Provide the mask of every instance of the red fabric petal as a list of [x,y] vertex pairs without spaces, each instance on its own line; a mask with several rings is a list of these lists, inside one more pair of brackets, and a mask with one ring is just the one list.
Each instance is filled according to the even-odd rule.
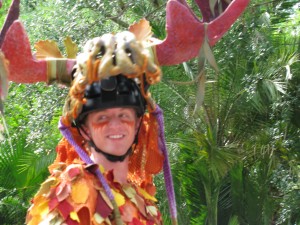
[[143,223],[136,218],[133,218],[132,222],[129,223],[129,225],[145,225]]
[[56,189],[56,195],[57,197],[60,202],[64,200],[70,195],[71,190],[70,183],[69,185],[66,181],[62,181],[62,182]]
[[99,193],[97,197],[96,208],[96,212],[97,212],[104,218],[106,218],[111,214],[112,210],[107,204],[104,200],[100,194]]
[[78,222],[71,219],[70,217],[70,215],[66,221],[66,224],[69,225],[79,225],[79,223]]
[[55,208],[56,208],[59,203],[58,199],[55,197],[56,198],[52,198],[49,202],[48,204],[49,208],[49,211],[51,211]]
[[61,202],[57,207],[57,208],[60,212],[63,218],[66,219],[67,219],[71,212],[72,210],[73,212],[73,207],[65,200]]
[[114,177],[113,170],[111,170],[107,172],[106,177],[106,178],[111,185],[110,186],[114,187],[116,189],[121,189],[122,187],[120,184],[120,183],[114,181]]
[[77,177],[77,176],[81,174],[81,170],[77,165],[76,167],[70,168],[69,168],[67,172],[70,180],[72,180]]
[[79,219],[80,221],[80,225],[89,225],[91,224],[90,219],[90,213],[88,208],[86,207],[84,207],[80,209],[77,214],[78,214]]
[[146,225],[154,225],[154,222],[152,221],[148,221],[147,220]]

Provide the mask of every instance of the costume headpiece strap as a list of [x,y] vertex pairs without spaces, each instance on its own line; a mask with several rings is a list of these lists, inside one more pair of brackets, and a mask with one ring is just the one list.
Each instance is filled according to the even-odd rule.
[[166,190],[169,202],[170,211],[172,222],[172,224],[177,224],[177,212],[175,195],[173,181],[170,166],[167,148],[166,145],[164,133],[164,124],[163,113],[159,106],[157,104],[156,106],[156,110],[151,114],[155,115],[156,119],[158,123],[159,133],[159,146],[164,156],[164,162],[163,167],[165,182]]

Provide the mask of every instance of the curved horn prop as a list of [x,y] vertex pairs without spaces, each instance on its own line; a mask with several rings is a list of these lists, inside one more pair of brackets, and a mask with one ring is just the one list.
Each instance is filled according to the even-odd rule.
[[204,13],[205,17],[203,18],[205,22],[201,22],[192,12],[185,0],[169,0],[167,7],[167,13],[166,24],[167,36],[164,41],[156,46],[157,57],[160,64],[163,65],[175,65],[189,60],[197,56],[205,38],[209,39],[207,40],[211,47],[218,41],[231,26],[245,9],[250,0],[233,0],[229,5],[223,4],[227,7],[223,13],[215,19],[208,21],[211,14],[207,12],[209,3],[209,0],[200,0],[196,0],[197,4]]
[[[8,60],[6,60],[5,56],[1,50],[1,48],[0,50],[0,111],[3,112],[3,104],[2,102],[5,98],[7,94],[8,90],[8,77],[7,79],[8,73],[8,64],[9,64]],[[20,0],[13,0],[10,7],[9,11],[4,24],[1,30],[0,34],[0,49],[2,45],[3,44],[4,38],[7,32],[7,31],[13,22],[18,19],[19,15],[19,11]],[[2,1],[0,0],[0,9],[2,6]]]
[[51,58],[43,60],[38,60],[34,58],[31,52],[30,42],[23,26],[20,21],[16,20],[11,26],[8,31],[6,35],[2,46],[2,50],[4,53],[6,58],[9,62],[9,75],[8,80],[20,83],[51,82],[52,80],[56,80],[61,83],[68,84],[71,80],[71,75],[73,67],[76,61],[72,59],[68,59],[62,58],[61,59]]
[[[7,31],[13,22],[18,19],[19,15],[20,8],[20,0],[13,0],[10,7],[7,17],[0,33],[0,48],[1,48],[3,41]],[[1,9],[1,5],[0,7]]]
[[2,51],[4,52],[5,56],[9,61],[9,75],[8,79],[15,82],[22,83],[30,83],[42,81],[47,81],[47,75],[46,73],[47,69],[47,65],[46,61],[42,60],[38,61],[34,59],[31,53],[31,49],[29,40],[24,29],[22,25],[19,21],[15,21],[11,26],[8,31],[5,37],[4,42],[2,46]]

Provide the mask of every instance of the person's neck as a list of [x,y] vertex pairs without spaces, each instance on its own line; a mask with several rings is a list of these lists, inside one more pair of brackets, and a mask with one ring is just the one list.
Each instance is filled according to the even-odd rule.
[[101,154],[94,151],[93,150],[93,154],[91,156],[92,160],[97,164],[99,164],[103,166],[106,172],[112,170],[113,172],[115,182],[116,181],[120,183],[121,184],[127,183],[128,167],[128,157],[125,158],[124,161],[120,162],[112,162],[108,160]]

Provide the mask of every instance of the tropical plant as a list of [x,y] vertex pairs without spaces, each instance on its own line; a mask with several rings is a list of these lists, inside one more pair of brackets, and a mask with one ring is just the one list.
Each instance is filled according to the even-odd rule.
[[[184,135],[181,129],[175,136],[184,138],[174,140],[180,149],[175,166],[175,174],[180,181],[181,193],[186,197],[186,201],[182,204],[187,206],[190,224],[228,224],[230,215],[236,215],[240,224],[267,224],[278,223],[282,217],[281,224],[295,224],[300,220],[292,214],[298,215],[297,211],[282,208],[282,200],[289,196],[283,193],[274,182],[274,176],[278,175],[277,171],[281,166],[292,171],[298,170],[299,160],[294,139],[298,137],[299,130],[291,123],[291,117],[295,112],[294,106],[288,99],[292,97],[293,101],[297,101],[291,83],[297,82],[299,72],[297,38],[289,36],[289,31],[282,28],[282,23],[289,20],[288,14],[293,10],[286,10],[285,20],[280,20],[280,27],[275,14],[267,4],[257,2],[250,6],[251,16],[247,13],[241,20],[214,49],[220,70],[218,77],[208,68],[204,103],[201,110],[197,114],[192,114],[194,107],[191,101],[197,102],[198,95],[191,95],[190,86],[179,87],[175,85],[169,85],[170,96],[180,96],[173,102],[172,107],[176,113],[171,114],[178,116],[177,124],[185,124]],[[188,80],[190,74],[197,74],[196,66],[191,62],[186,72]],[[297,173],[291,172],[288,176],[292,177],[298,183]],[[293,160],[294,166],[290,162],[290,153],[294,155]],[[297,2],[290,1],[287,5],[291,6]],[[182,110],[178,112],[176,108],[179,104]],[[290,74],[297,75],[290,80]],[[280,214],[286,210],[290,213]],[[282,33],[278,35],[278,27]],[[205,216],[207,221],[202,222]],[[280,1],[279,7],[283,7]],[[224,59],[224,51],[227,57]],[[292,191],[293,195],[298,191]],[[268,10],[263,12],[260,9]]]
[[42,182],[48,174],[47,166],[55,159],[55,147],[60,137],[57,127],[58,121],[58,117],[61,113],[62,104],[67,91],[56,86],[50,86],[45,90],[46,84],[26,85],[21,85],[11,84],[8,97],[5,104],[5,117],[1,119],[2,123],[7,124],[7,130],[3,131],[3,140],[0,146],[0,169],[1,173],[0,180],[1,187],[0,214],[3,215],[7,224],[24,224],[26,210],[29,206],[30,200],[39,187]]

